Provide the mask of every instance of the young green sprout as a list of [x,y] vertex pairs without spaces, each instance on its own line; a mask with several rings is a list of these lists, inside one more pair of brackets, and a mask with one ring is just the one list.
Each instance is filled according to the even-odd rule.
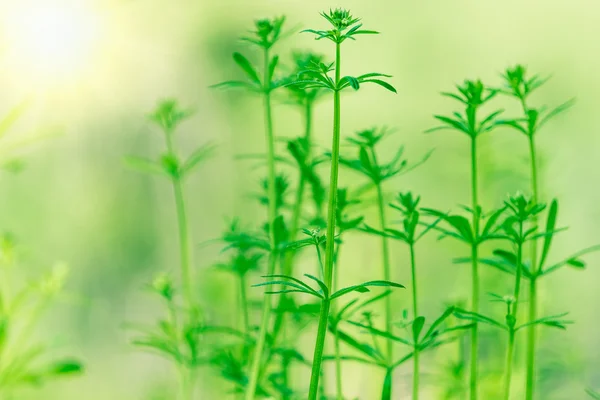
[[[346,138],[352,146],[357,148],[357,158],[340,157],[340,164],[365,176],[376,189],[379,220],[379,230],[384,231],[387,227],[384,186],[384,182],[409,172],[427,160],[429,153],[417,163],[410,165],[407,160],[403,158],[404,147],[400,146],[394,157],[388,163],[380,161],[376,150],[377,145],[392,132],[386,128],[375,128],[358,131],[354,137]],[[387,235],[381,235],[383,279],[390,280],[391,276],[390,256]],[[386,330],[390,332],[393,318],[391,301],[388,296],[385,300],[385,312]],[[386,354],[389,359],[393,359],[393,344],[392,340],[386,340]]]
[[209,143],[201,146],[182,160],[175,146],[176,132],[181,123],[191,116],[191,111],[181,108],[176,100],[166,100],[159,103],[155,110],[149,115],[149,119],[159,127],[165,139],[165,152],[156,160],[134,156],[129,157],[125,160],[132,167],[146,173],[158,175],[168,178],[171,182],[174,196],[179,236],[179,259],[180,263],[179,280],[182,288],[184,304],[183,310],[176,305],[171,281],[163,276],[157,278],[151,288],[165,300],[169,314],[169,331],[164,333],[159,323],[158,333],[148,330],[144,331],[142,337],[134,339],[133,343],[146,348],[166,352],[173,358],[173,351],[164,350],[173,347],[177,348],[173,360],[177,366],[180,376],[180,399],[193,399],[194,391],[194,368],[199,364],[194,349],[197,343],[197,326],[201,323],[200,314],[194,294],[192,267],[191,244],[184,190],[184,181],[212,152],[214,148]]
[[[411,276],[413,324],[417,324],[417,329],[419,324],[424,324],[425,318],[419,315],[418,306],[418,298],[415,247],[416,243],[439,223],[440,219],[435,220],[432,224],[425,224],[420,220],[421,210],[419,207],[420,197],[418,196],[414,197],[412,193],[409,192],[405,193],[399,193],[395,203],[390,204],[391,208],[399,212],[402,216],[402,225],[400,229],[390,228],[385,228],[381,230],[367,226],[363,229],[368,233],[376,234],[384,238],[389,238],[408,244],[410,257]],[[413,377],[412,398],[418,400],[419,396],[419,385],[420,369],[419,365],[420,355],[420,348],[418,340],[413,340],[414,345],[413,354]],[[392,331],[391,326],[387,328],[388,333]]]
[[[57,359],[53,354],[52,346],[47,343],[49,334],[41,326],[41,321],[51,305],[64,294],[64,285],[69,273],[68,267],[59,262],[41,277],[23,285],[14,273],[18,266],[27,271],[28,266],[23,264],[21,258],[21,249],[14,235],[4,231],[0,235],[0,399],[16,399],[27,395],[20,391],[24,389],[38,388],[52,381],[82,373],[84,369],[82,363],[74,358]],[[20,172],[23,166],[22,162],[14,157],[14,151],[19,150],[38,138],[29,137],[11,142],[2,141],[2,151],[0,155],[0,167],[9,172]],[[30,101],[23,101],[8,112],[0,121],[0,140],[5,137],[27,109]]]
[[0,238],[0,275],[2,279],[0,291],[0,392],[6,399],[19,397],[23,388],[43,384],[58,379],[81,373],[83,369],[82,363],[74,359],[54,359],[47,343],[36,337],[36,329],[40,329],[40,321],[50,305],[62,294],[64,283],[68,275],[68,267],[59,263],[45,276],[31,284],[21,287],[12,275],[18,253],[13,235],[3,234]]
[[[455,112],[452,117],[438,115],[434,117],[442,122],[441,126],[428,130],[428,132],[445,129],[455,130],[466,134],[470,140],[471,178],[471,212],[472,216],[471,227],[465,226],[471,231],[470,236],[474,238],[481,236],[479,223],[481,219],[478,188],[479,184],[477,149],[477,138],[484,133],[491,131],[495,126],[495,119],[503,111],[497,110],[483,117],[479,115],[482,107],[496,95],[497,91],[488,88],[480,81],[472,81],[466,80],[463,85],[457,85],[458,93],[442,93],[443,95],[459,101],[464,107],[463,113]],[[470,394],[470,400],[478,400],[478,360],[479,340],[477,323],[472,328],[470,356],[470,378],[469,382]],[[479,306],[480,282],[478,264],[479,241],[471,240],[472,281],[471,308],[472,312],[478,312]]]
[[[370,73],[355,77],[341,75],[341,44],[348,39],[355,39],[355,36],[365,34],[374,34],[378,32],[363,29],[359,19],[352,16],[349,10],[337,9],[321,13],[331,26],[330,30],[315,30],[311,29],[304,31],[316,35],[316,40],[327,39],[335,43],[335,63],[327,65],[322,63],[304,71],[297,82],[292,83],[307,88],[320,88],[333,92],[333,116],[332,156],[330,176],[327,218],[327,235],[325,261],[325,284],[329,291],[333,288],[336,218],[336,199],[338,184],[338,173],[340,160],[341,116],[341,92],[350,87],[357,91],[362,83],[373,83],[379,85],[393,92],[397,92],[391,85],[380,78],[390,76],[384,74],[376,73]],[[319,325],[315,347],[308,400],[316,400],[318,393],[320,373],[330,308],[330,299],[324,297],[319,320]],[[334,71],[334,78],[329,76],[330,71]]]
[[[240,53],[233,53],[234,60],[248,78],[244,81],[227,81],[214,86],[216,88],[240,88],[262,94],[265,124],[265,138],[267,150],[268,199],[269,203],[268,218],[270,245],[272,249],[276,249],[275,236],[275,221],[278,216],[276,202],[277,201],[275,159],[275,139],[272,112],[272,92],[284,84],[286,80],[276,80],[275,75],[279,62],[279,57],[271,55],[271,49],[284,37],[283,28],[285,17],[272,18],[255,21],[255,29],[250,36],[241,39],[260,48],[263,56],[262,77],[248,59]],[[257,343],[253,358],[249,384],[246,394],[246,400],[253,400],[258,382],[270,322],[272,306],[270,298],[266,298],[263,305],[261,324]],[[269,258],[268,272],[269,276],[275,273],[277,259],[275,254],[271,254]]]
[[[502,125],[512,128],[525,135],[527,139],[530,165],[530,176],[532,199],[533,203],[540,201],[537,154],[536,141],[537,133],[548,121],[567,110],[575,103],[572,99],[550,110],[545,107],[534,108],[528,103],[529,96],[546,82],[549,78],[542,78],[538,75],[528,76],[526,68],[520,64],[512,68],[508,68],[503,75],[504,84],[498,91],[503,94],[510,96],[518,101],[522,110],[522,117],[511,119],[505,119],[497,121],[497,125]],[[534,400],[536,378],[535,374],[536,336],[536,325],[529,327],[527,349],[527,379],[526,400]],[[529,320],[535,320],[537,316],[537,279],[530,279]],[[535,269],[538,264],[538,252],[537,241],[532,241],[530,250],[531,258],[531,264]],[[534,218],[534,226],[537,223]]]

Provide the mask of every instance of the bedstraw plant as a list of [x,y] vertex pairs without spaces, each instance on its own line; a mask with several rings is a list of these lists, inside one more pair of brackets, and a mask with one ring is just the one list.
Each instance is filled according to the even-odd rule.
[[[351,88],[358,91],[361,84],[372,83],[379,85],[395,93],[393,86],[381,79],[390,76],[379,73],[367,73],[357,77],[341,75],[341,45],[348,39],[356,39],[357,35],[376,34],[376,31],[362,29],[362,25],[359,18],[353,17],[349,10],[337,9],[321,14],[332,27],[328,30],[319,30],[309,29],[304,31],[316,35],[316,40],[325,39],[332,41],[335,45],[335,62],[328,65],[321,63],[308,70],[303,74],[308,78],[299,80],[294,84],[299,84],[306,88],[321,88],[333,92],[333,125],[331,161],[327,218],[326,224],[327,228],[324,273],[324,280],[327,290],[331,291],[333,287],[336,217],[336,198],[338,186],[338,174],[340,159],[341,120],[341,93],[344,89]],[[317,398],[320,373],[330,308],[330,299],[326,296],[322,302],[314,354],[310,388],[309,399],[313,400]],[[331,71],[335,72],[333,79],[329,75]]]
[[[394,179],[428,160],[430,152],[411,164],[404,157],[404,146],[396,147],[388,160],[380,154],[380,146],[392,131],[386,128],[365,129],[345,139],[352,155],[342,153],[342,92],[371,83],[396,93],[386,74],[372,72],[356,76],[342,75],[342,44],[378,32],[364,29],[359,19],[343,8],[320,13],[329,25],[325,30],[309,29],[302,31],[334,43],[333,63],[309,52],[294,52],[292,66],[287,66],[271,52],[284,36],[284,18],[257,20],[254,31],[242,40],[259,48],[263,66],[257,69],[247,57],[237,52],[232,57],[246,79],[223,82],[213,87],[224,89],[240,89],[259,95],[263,101],[266,154],[239,156],[260,160],[260,167],[266,166],[266,177],[253,198],[266,208],[266,216],[247,228],[235,218],[221,237],[224,259],[215,266],[234,275],[239,322],[233,327],[209,326],[198,316],[186,330],[163,323],[163,332],[172,332],[168,347],[176,361],[193,360],[188,367],[206,363],[233,386],[233,392],[249,400],[268,398],[317,400],[329,398],[332,386],[337,400],[345,399],[342,365],[350,362],[374,367],[382,372],[381,400],[390,400],[402,395],[394,384],[394,371],[412,360],[412,399],[424,397],[423,364],[426,356],[446,344],[458,341],[461,353],[468,335],[468,369],[458,363],[453,384],[461,391],[463,371],[468,370],[468,398],[478,400],[484,375],[493,357],[479,358],[479,329],[498,328],[505,334],[504,363],[493,367],[503,371],[502,397],[509,400],[518,364],[515,349],[519,348],[519,332],[527,331],[526,397],[532,400],[535,392],[535,327],[546,326],[564,329],[569,322],[563,314],[537,318],[537,283],[540,278],[567,266],[583,268],[582,256],[600,248],[591,246],[557,262],[548,262],[554,237],[563,230],[556,227],[558,203],[555,199],[546,207],[540,202],[535,134],[547,121],[570,107],[571,101],[551,110],[531,108],[528,95],[546,81],[537,77],[527,78],[523,66],[507,70],[502,88],[485,84],[478,80],[465,80],[454,93],[442,94],[460,103],[462,109],[448,116],[435,115],[441,125],[427,131],[455,130],[469,137],[470,203],[459,212],[420,207],[420,197],[401,189],[390,205],[388,195]],[[531,177],[531,195],[517,194],[486,213],[481,202],[478,148],[481,135],[506,127],[518,130],[528,137]],[[421,311],[423,278],[418,278],[418,242],[429,232],[467,244],[470,254],[453,262],[471,265],[470,305],[448,304],[432,319]],[[378,236],[381,249],[381,269],[376,279],[341,288],[339,277],[350,271],[339,255],[349,231]],[[509,294],[490,293],[491,301],[504,304],[504,319],[486,315],[480,303],[482,265],[506,273]],[[330,152],[320,153],[313,130],[316,103],[331,97],[333,119]],[[302,133],[297,137],[276,136],[273,124],[273,104],[285,102],[300,111]],[[410,268],[410,312],[405,311],[399,320],[393,311],[392,289],[405,287],[391,280],[394,269]],[[168,156],[145,168],[172,175],[174,184],[181,181],[176,173],[186,169],[169,150]],[[502,110],[490,104],[500,100],[498,94],[510,95],[518,100],[524,116],[516,118],[501,118]],[[178,310],[175,285],[165,277],[153,284],[172,310]],[[340,165],[366,178],[350,189],[339,185]],[[297,345],[300,337],[316,327],[312,360]],[[407,260],[391,260],[391,245],[400,242],[409,248]],[[300,382],[292,372],[295,366],[310,368],[310,382]],[[373,203],[378,220],[366,224],[363,210]],[[335,382],[321,380],[329,375],[322,368],[323,362],[334,363]],[[210,331],[224,334],[211,343],[203,339]],[[255,292],[248,287],[263,288],[265,297],[255,302]],[[368,293],[376,287],[384,290],[366,298],[354,295]],[[496,248],[488,255],[482,245],[494,242]],[[332,352],[325,352],[328,332],[333,342]],[[402,218],[398,221],[388,218],[389,207]],[[322,179],[320,173],[329,166],[329,181]],[[545,214],[545,227],[537,226]],[[190,270],[182,265],[182,277]],[[526,313],[521,304],[529,302]]]
[[[262,73],[262,79],[259,75],[258,71],[245,56],[237,52],[233,54],[233,59],[246,75],[247,81],[227,81],[214,86],[218,89],[241,88],[261,94],[263,99],[265,134],[267,153],[268,199],[269,203],[268,210],[268,218],[270,245],[273,252],[276,246],[275,241],[276,199],[275,138],[272,111],[272,92],[283,85],[284,80],[275,80],[275,75],[279,60],[279,56],[271,54],[272,47],[284,37],[283,27],[285,20],[284,16],[272,19],[263,19],[255,22],[255,30],[251,32],[249,36],[241,38],[243,41],[253,44],[261,49],[263,58]],[[260,330],[256,347],[254,352],[249,385],[246,396],[246,400],[252,400],[255,396],[254,392],[258,383],[258,379],[271,316],[272,304],[268,296],[263,303],[263,307]],[[268,275],[273,275],[276,270],[277,260],[276,253],[269,255]]]
[[[540,195],[539,170],[536,141],[537,133],[548,121],[570,108],[575,103],[572,99],[552,109],[548,109],[545,107],[535,108],[528,102],[531,95],[549,79],[538,75],[528,76],[526,68],[520,64],[512,68],[508,68],[503,75],[503,84],[498,91],[517,100],[521,108],[522,116],[517,118],[501,120],[497,123],[514,129],[526,136],[529,156],[530,172],[530,185],[533,203],[541,201]],[[527,354],[527,381],[526,400],[534,400],[536,377],[535,373],[536,345],[536,325],[531,325],[528,331]],[[530,295],[529,306],[529,321],[536,320],[538,304],[537,280],[534,276],[529,282],[529,291]],[[531,265],[536,268],[539,258],[537,241],[532,241],[530,251]]]
[[[168,314],[166,319],[158,321],[157,327],[139,328],[141,334],[132,341],[135,345],[154,351],[174,361],[178,370],[180,382],[180,392],[179,397],[183,400],[192,399],[194,395],[195,370],[202,362],[199,356],[199,343],[203,328],[202,314],[196,294],[195,281],[192,269],[191,241],[184,188],[185,179],[213,152],[212,144],[204,144],[183,159],[175,145],[177,128],[192,115],[191,111],[180,107],[176,100],[166,100],[159,103],[156,108],[148,117],[151,122],[158,126],[164,138],[165,150],[156,160],[132,155],[126,159],[128,165],[142,172],[162,176],[170,181],[173,191],[179,237],[179,275],[176,282],[167,274],[160,274],[149,287],[165,304]],[[181,303],[178,297],[179,287],[181,288]]]
[[[498,92],[487,87],[480,81],[474,81],[466,80],[463,85],[457,85],[458,93],[442,92],[443,95],[459,101],[464,107],[464,111],[460,113],[456,112],[451,116],[436,115],[435,118],[442,122],[441,126],[429,130],[428,132],[449,129],[458,131],[467,135],[470,141],[471,191],[471,203],[469,211],[471,215],[471,226],[465,224],[463,219],[460,223],[462,231],[460,235],[467,239],[471,249],[471,258],[472,262],[471,269],[472,282],[471,295],[471,311],[478,312],[479,308],[480,284],[478,261],[479,247],[486,233],[480,232],[481,208],[479,201],[479,179],[478,172],[477,139],[483,134],[490,131],[496,126],[495,119],[502,111],[500,110],[494,111],[484,116],[480,115],[482,107],[492,99]],[[478,358],[479,344],[478,327],[476,323],[471,330],[470,360],[469,399],[474,400],[478,399]]]
[[[70,270],[64,263],[57,263],[41,276],[23,283],[21,278],[27,266],[22,257],[22,248],[13,234],[4,231],[0,236],[0,400],[10,400],[23,397],[22,389],[32,387],[38,389],[43,385],[54,380],[82,373],[84,369],[83,364],[74,357],[56,357],[56,344],[49,339],[54,335],[45,331],[40,335],[43,328],[43,318],[54,303],[65,298],[64,286]],[[3,140],[27,108],[29,102],[23,102],[9,111],[7,115],[0,120],[0,137],[3,151],[0,157],[0,163],[5,172],[12,173],[21,172],[24,163],[16,158],[14,152],[39,138],[31,137],[9,141]]]

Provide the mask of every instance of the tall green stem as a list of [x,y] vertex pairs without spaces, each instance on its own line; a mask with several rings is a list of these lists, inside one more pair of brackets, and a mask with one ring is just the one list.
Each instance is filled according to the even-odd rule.
[[[415,254],[414,243],[410,243],[409,247],[410,251],[411,272],[412,284],[412,294],[413,318],[417,318],[419,316],[418,311],[417,283]],[[414,347],[413,364],[413,393],[412,400],[418,400],[419,396],[419,381],[420,369],[419,365],[420,361],[420,353],[416,342]]]
[[[340,92],[338,88],[334,92],[334,114],[332,148],[332,159],[328,200],[328,206],[325,265],[325,284],[331,291],[333,287],[333,277],[334,269],[336,214],[339,161],[339,149],[341,132],[340,119],[341,114],[340,99]],[[326,299],[322,302],[319,320],[319,324],[315,346],[308,400],[316,400],[318,394],[319,380],[324,347],[328,321],[330,305],[330,301]],[[340,80],[340,43],[336,43],[335,77],[336,89]]]
[[180,247],[181,277],[183,285],[184,294],[189,308],[193,306],[192,282],[190,268],[190,255],[189,234],[183,190],[181,180],[178,178],[173,181],[174,192],[176,204],[179,230]]
[[[190,267],[191,262],[190,249],[190,239],[185,202],[181,177],[174,177],[172,180],[178,224],[180,253],[180,268],[183,291],[187,307],[191,310],[193,306],[193,302],[192,281]],[[175,155],[172,139],[172,132],[166,132],[166,141],[168,154]]]
[[[271,252],[269,256],[267,275],[274,275],[278,257],[275,247],[276,245],[274,230],[274,225],[277,215],[277,201],[275,163],[275,143],[273,129],[271,102],[269,66],[270,62],[269,51],[265,48],[264,55],[264,103],[266,143],[267,147],[268,175],[268,215]],[[263,303],[260,330],[253,357],[252,365],[249,382],[246,392],[245,400],[254,400],[261,368],[261,364],[268,331],[272,307],[271,296],[266,296]],[[266,287],[266,291],[271,291],[273,287],[270,285]]]
[[[515,281],[514,293],[513,298],[514,296],[514,305],[512,311],[512,315],[516,320],[517,316],[520,294],[521,283],[522,277],[522,262],[523,244],[518,242],[517,247],[517,257]],[[523,226],[521,222],[520,227],[520,234],[522,237],[523,231]]]
[[[302,214],[306,184],[305,171],[300,170],[298,178],[298,184],[290,228],[291,235],[296,235],[300,227],[300,221]],[[307,158],[310,158],[312,127],[312,102],[308,100],[305,105],[304,116],[305,130],[304,137],[306,141],[306,150]],[[283,274],[287,275],[291,275],[293,271],[293,264],[295,253],[296,252],[290,251],[286,253],[283,270]]]
[[[179,236],[180,258],[180,267],[181,279],[185,304],[190,313],[193,311],[194,305],[191,273],[190,238],[187,217],[185,199],[181,177],[173,177],[172,182],[177,216]],[[180,391],[179,398],[183,400],[191,400],[193,395],[193,372],[184,365],[179,365],[180,383]],[[174,155],[174,149],[172,139],[172,132],[166,132],[166,140],[168,153]]]
[[[518,308],[522,275],[522,256],[523,244],[518,242],[517,247],[516,274],[515,273],[514,303],[509,311],[513,319],[508,323],[512,324],[509,328],[509,335],[506,353],[506,362],[504,374],[504,399],[509,400],[510,396],[510,391],[512,376],[512,371],[514,352],[515,336],[514,325],[517,319]],[[523,232],[523,223],[520,221],[519,234],[522,238]]]
[[515,335],[514,329],[510,328],[508,342],[506,352],[506,362],[504,376],[504,395],[503,400],[510,400],[510,392],[512,376],[512,370],[514,349]]
[[[391,281],[390,264],[390,257],[389,253],[388,238],[382,235],[381,240],[383,263],[383,279],[387,281]],[[379,181],[376,185],[378,201],[378,208],[380,223],[380,228],[383,233],[386,228],[385,201],[381,183]],[[386,296],[384,303],[385,310],[386,332],[392,332],[392,314],[391,310],[392,308],[390,296]],[[393,359],[393,344],[392,340],[388,338],[386,341],[386,353],[389,363],[391,363]],[[374,162],[377,163],[374,152],[373,150]]]
[[[526,400],[534,400],[535,380],[536,379],[535,372],[536,338],[536,325],[533,324],[528,327],[528,333],[526,363]],[[528,321],[534,321],[537,317],[537,279],[536,275],[538,271],[537,258],[537,240],[531,240],[531,260],[532,278],[530,279],[529,298],[529,310]],[[537,168],[536,152],[534,140],[534,134],[530,132],[529,139],[529,146],[531,169],[532,201],[537,204],[539,200],[538,175]],[[533,225],[537,227],[537,216],[534,216]]]
[[[471,167],[472,177],[471,182],[474,238],[478,237],[479,231],[479,218],[478,189],[477,160],[476,136],[471,137]],[[478,326],[475,322],[472,329],[471,342],[470,365],[470,400],[477,400],[478,396],[478,375],[477,371],[478,363]],[[472,243],[471,258],[472,256],[472,279],[471,312],[479,312],[479,284],[478,261],[478,243]]]

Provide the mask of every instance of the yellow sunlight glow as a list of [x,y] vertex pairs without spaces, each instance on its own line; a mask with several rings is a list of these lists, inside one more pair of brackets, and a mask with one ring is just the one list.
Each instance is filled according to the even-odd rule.
[[4,47],[3,58],[18,71],[19,75],[25,74],[32,79],[45,81],[71,77],[82,69],[91,60],[94,45],[98,36],[99,20],[91,9],[89,2],[84,0],[73,1],[57,0],[38,0],[36,1],[21,1],[15,2],[3,13]]

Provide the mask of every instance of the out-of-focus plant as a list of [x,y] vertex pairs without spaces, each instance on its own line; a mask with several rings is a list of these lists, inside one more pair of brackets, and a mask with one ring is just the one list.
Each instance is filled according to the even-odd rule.
[[[377,145],[392,132],[386,128],[374,128],[360,131],[354,136],[347,139],[350,144],[357,148],[357,158],[340,157],[340,164],[365,176],[376,189],[379,220],[379,230],[385,231],[388,225],[386,215],[384,182],[408,172],[427,160],[428,155],[418,162],[411,165],[404,157],[404,147],[400,146],[393,158],[388,163],[380,161],[377,151]],[[390,254],[387,235],[381,235],[382,269],[382,279],[391,280]],[[391,331],[392,319],[393,321],[391,298],[385,297],[385,316],[386,330]],[[393,340],[386,340],[386,352],[388,359],[393,359]]]
[[[538,75],[529,76],[524,66],[518,65],[512,68],[507,68],[503,76],[503,84],[498,91],[517,100],[521,106],[522,116],[517,118],[497,120],[497,124],[512,128],[525,135],[528,146],[530,170],[530,184],[533,202],[543,201],[540,197],[539,170],[536,141],[537,133],[546,123],[570,108],[574,103],[574,98],[552,109],[545,107],[534,108],[529,103],[529,96],[549,80]],[[535,394],[536,374],[536,325],[531,325],[528,332],[527,355],[526,400],[533,400]],[[531,264],[533,268],[532,278],[529,282],[530,299],[529,304],[529,321],[537,319],[537,307],[538,300],[536,272],[540,255],[537,241],[532,241],[530,251]],[[534,225],[536,225],[536,219],[534,215]]]
[[[428,130],[428,132],[450,129],[466,134],[470,140],[471,190],[471,227],[463,217],[459,223],[460,227],[455,226],[459,231],[459,235],[468,241],[471,247],[472,271],[471,311],[479,312],[480,281],[478,263],[478,252],[481,241],[476,239],[484,237],[486,233],[480,231],[481,211],[478,189],[479,185],[477,147],[477,140],[481,135],[490,131],[495,127],[495,120],[502,110],[496,110],[484,116],[479,115],[483,106],[488,103],[498,92],[487,87],[480,81],[466,80],[463,85],[457,85],[458,93],[452,93],[444,92],[443,95],[457,100],[465,107],[462,113],[456,112],[451,116],[435,115],[442,125]],[[470,355],[470,377],[469,384],[471,400],[476,400],[478,396],[478,356],[479,346],[477,322],[472,329]],[[450,222],[460,221],[456,218],[452,218]]]
[[37,386],[58,378],[83,372],[83,365],[74,358],[56,359],[52,354],[52,347],[46,341],[36,336],[36,330],[40,329],[40,321],[51,304],[62,295],[64,283],[68,275],[68,268],[62,264],[58,264],[43,278],[20,287],[13,275],[13,270],[18,264],[18,252],[13,235],[3,234],[0,238],[0,272],[1,276],[0,295],[0,399],[10,399],[24,386]]
[[[14,273],[14,269],[19,267],[19,248],[14,236],[9,233],[2,233],[0,237],[0,399],[12,399],[24,386],[40,386],[47,382],[64,377],[83,373],[83,364],[73,357],[57,358],[52,355],[54,348],[47,343],[48,335],[40,339],[35,331],[41,329],[41,321],[49,307],[63,295],[63,288],[69,272],[66,265],[58,263],[44,276],[22,286]],[[13,151],[32,142],[32,138],[15,142],[7,146],[3,143],[0,159],[3,168],[11,172],[19,172],[24,164],[11,156]],[[0,121],[0,139],[4,138],[26,109],[29,102],[25,101],[14,108]]]
[[[243,71],[247,79],[243,81],[228,81],[215,85],[214,88],[231,89],[239,88],[261,94],[263,98],[265,119],[265,137],[267,150],[268,190],[268,219],[270,243],[271,249],[275,249],[275,221],[278,216],[276,202],[276,171],[275,138],[272,113],[272,92],[284,84],[286,79],[276,79],[275,75],[279,62],[279,56],[272,56],[271,50],[285,35],[283,28],[285,17],[271,19],[263,19],[255,21],[255,29],[250,36],[241,39],[260,48],[263,56],[262,79],[257,69],[245,56],[237,52],[233,54],[234,61]],[[270,298],[266,298],[263,304],[263,310],[259,335],[253,358],[252,366],[250,374],[250,381],[246,395],[246,400],[252,400],[255,396],[254,392],[257,385],[272,312],[272,304]],[[268,274],[270,275],[275,273],[277,262],[276,254],[269,255]]]
[[165,152],[156,159],[151,159],[132,155],[126,159],[128,165],[143,172],[164,177],[170,180],[173,189],[179,236],[179,260],[180,264],[178,284],[181,288],[181,302],[179,299],[177,285],[168,275],[161,274],[151,285],[152,290],[163,300],[168,311],[167,319],[158,321],[157,326],[148,328],[140,328],[141,335],[133,340],[133,344],[158,352],[176,363],[180,376],[180,399],[192,399],[194,395],[195,368],[203,362],[199,357],[201,335],[204,331],[203,317],[195,293],[190,243],[191,241],[187,215],[184,188],[185,179],[202,164],[205,159],[212,153],[214,147],[210,144],[204,144],[183,159],[175,145],[176,131],[180,124],[192,115],[191,111],[181,108],[176,100],[166,100],[159,103],[156,109],[149,115],[149,119],[159,127],[165,139]]

